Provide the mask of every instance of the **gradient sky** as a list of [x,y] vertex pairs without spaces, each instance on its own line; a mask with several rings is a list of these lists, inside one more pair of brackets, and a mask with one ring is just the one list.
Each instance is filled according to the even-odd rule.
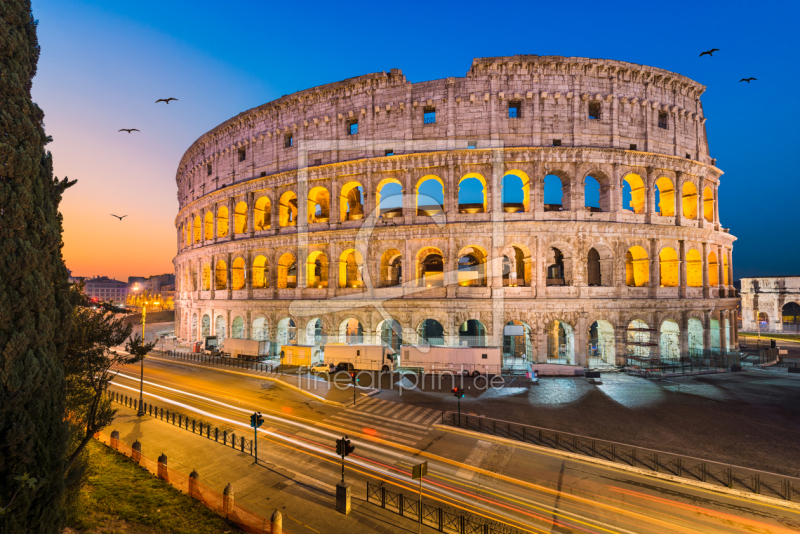
[[[367,73],[400,68],[411,82],[465,75],[474,57],[532,54],[607,58],[649,65],[683,74],[709,87],[702,97],[711,152],[721,170],[720,220],[736,237],[733,260],[735,277],[800,273],[797,222],[800,187],[793,161],[797,152],[800,105],[792,93],[800,84],[796,30],[800,2],[654,2],[605,4],[596,2],[440,3],[308,2],[106,1],[32,0],[42,52],[32,96],[43,109],[57,176],[78,180],[63,201],[66,264],[78,276],[106,275],[117,278],[171,272],[177,243],[174,223],[177,212],[175,173],[182,154],[198,136],[236,114],[295,91]],[[698,57],[700,51],[720,47],[714,58]],[[180,98],[168,106],[153,101],[166,97]],[[119,128],[139,128],[141,133],[118,133]],[[738,80],[751,75],[759,79],[749,85]],[[121,223],[109,214],[128,215]]]

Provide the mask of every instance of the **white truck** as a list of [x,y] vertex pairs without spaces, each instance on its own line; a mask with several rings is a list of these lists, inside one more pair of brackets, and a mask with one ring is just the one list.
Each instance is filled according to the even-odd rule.
[[338,370],[349,371],[353,370],[386,371],[394,371],[397,366],[394,351],[389,347],[378,345],[357,344],[351,345],[335,343],[325,345],[324,354],[324,363],[334,366]]
[[269,349],[269,342],[254,340],[235,339],[229,338],[224,340],[218,349],[232,358],[257,359],[265,355]]
[[502,350],[498,347],[483,347],[408,345],[402,345],[400,359],[404,368],[416,368],[421,369],[426,373],[449,373],[477,376],[482,375],[492,376],[501,374],[502,358]]

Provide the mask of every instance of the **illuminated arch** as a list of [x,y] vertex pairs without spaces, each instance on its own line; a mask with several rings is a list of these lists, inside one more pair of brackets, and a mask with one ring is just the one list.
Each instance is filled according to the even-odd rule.
[[244,329],[245,331],[244,319],[242,316],[238,316],[233,319],[231,326],[231,331],[230,335],[231,339],[244,339]]
[[211,268],[209,264],[205,263],[202,270],[202,291],[209,291],[211,288]]
[[240,290],[245,288],[246,282],[246,266],[245,261],[242,257],[238,257],[233,261],[231,271],[231,281],[233,290]]
[[211,211],[207,211],[204,217],[204,228],[205,240],[209,241],[213,239],[214,225],[213,214]]
[[671,179],[663,175],[656,180],[655,184],[659,198],[657,206],[661,216],[675,216],[675,191],[673,183]]
[[714,216],[714,199],[713,192],[711,187],[706,186],[703,191],[703,211],[704,219],[709,222],[713,222]]
[[234,225],[235,234],[242,234],[246,232],[247,228],[247,203],[243,201],[236,204],[235,209],[234,219],[235,227]]
[[[459,179],[458,186],[458,203],[459,213],[487,213],[487,184],[485,179],[480,173],[469,173],[464,175]],[[466,194],[462,187],[463,182],[471,180],[475,180],[481,184],[481,203],[474,203],[462,202],[462,200],[468,200],[465,196],[461,196]]]
[[311,189],[308,194],[308,223],[326,223],[330,222],[330,195],[327,189],[321,186],[318,186]]
[[623,181],[628,187],[630,191],[630,199],[628,208],[624,206],[624,201],[625,189],[623,186],[623,209],[629,209],[637,214],[643,214],[645,210],[646,197],[645,192],[645,185],[642,177],[637,174],[631,173],[624,176]]
[[402,262],[402,255],[400,251],[394,248],[390,248],[381,255],[380,266],[380,275],[381,287],[387,287],[399,285],[403,281]]
[[[530,212],[530,179],[526,173],[517,169],[507,171],[503,176],[501,183],[502,207],[503,211],[508,213],[519,212]],[[511,188],[515,188],[521,192],[521,202],[514,202],[510,201],[511,195]],[[517,180],[519,184],[517,187]]]
[[282,227],[287,227],[296,226],[297,222],[297,216],[298,208],[297,195],[292,191],[286,191],[281,195],[279,205],[279,225]]
[[250,333],[250,339],[254,340],[263,341],[267,341],[269,337],[269,333],[268,326],[265,316],[260,316],[255,318],[252,322]]
[[357,318],[347,318],[342,321],[339,326],[339,342],[349,344],[358,344],[364,342],[364,329],[362,324]]
[[314,251],[309,254],[306,263],[306,283],[308,288],[328,288],[328,257],[323,251]]
[[557,319],[552,321],[546,326],[547,346],[547,361],[551,363],[558,363],[569,364],[574,362],[574,331],[572,326],[566,322]]
[[[378,183],[376,187],[376,206],[378,206],[378,215],[382,217],[389,218],[402,216],[403,203],[402,188],[401,182],[395,178],[385,178]],[[386,194],[384,195],[384,188],[386,188]]]
[[297,272],[296,259],[294,255],[286,251],[278,260],[277,275],[277,289],[289,289],[297,287]]
[[270,229],[271,225],[271,202],[268,196],[261,196],[256,201],[254,207],[254,230],[258,231]]
[[678,360],[680,357],[680,329],[678,323],[672,319],[666,319],[661,324],[659,344],[661,358],[664,359]]
[[722,259],[723,273],[723,285],[729,286],[729,277],[728,260],[727,255],[724,250],[721,255]]
[[267,258],[262,255],[258,255],[253,261],[252,273],[253,279],[253,289],[261,289],[269,287],[269,267]]
[[[415,209],[417,215],[425,215],[432,216],[438,214],[443,213],[445,208],[444,193],[444,183],[442,179],[435,175],[426,175],[419,179],[415,186]],[[431,181],[435,182],[439,184],[439,189],[435,191],[431,190],[429,194],[423,193],[422,188]],[[437,198],[431,195],[441,196],[442,200],[440,204],[436,204]],[[435,189],[430,187],[426,186],[426,189]]]
[[416,279],[418,287],[436,287],[444,285],[444,263],[442,251],[436,247],[423,247],[416,253]]
[[589,328],[587,348],[587,352],[590,364],[603,364],[614,365],[616,362],[616,348],[615,329],[612,323],[606,320],[598,319],[591,324]]
[[691,181],[685,181],[682,187],[682,194],[683,216],[688,219],[697,219],[697,188]]
[[630,287],[643,287],[648,285],[649,279],[649,261],[647,253],[643,247],[639,246],[632,246],[626,253],[626,261],[625,265],[626,279],[626,285]]
[[340,219],[342,222],[350,220],[359,220],[364,218],[364,197],[362,184],[356,181],[352,181],[345,184],[340,191]]
[[709,284],[711,287],[715,287],[719,285],[718,266],[717,256],[715,252],[711,251],[708,255],[708,262]]
[[459,286],[475,287],[485,287],[487,284],[486,269],[487,253],[482,247],[476,246],[466,246],[458,254],[458,282]]
[[339,261],[339,288],[358,288],[363,287],[362,268],[363,270],[363,259],[361,253],[355,249],[347,249],[340,254]]
[[678,287],[679,283],[679,261],[677,253],[672,247],[664,247],[659,254],[660,286],[663,287]]
[[195,244],[200,243],[201,239],[201,219],[199,215],[197,215],[194,220],[193,229],[193,239]]
[[703,275],[702,276],[703,263],[701,254],[695,249],[690,249],[686,255],[686,265],[687,287],[702,287]]
[[217,237],[225,237],[228,235],[229,225],[229,213],[227,207],[223,206],[220,206],[217,211]]
[[423,345],[444,345],[444,329],[441,323],[434,319],[426,319],[421,321],[417,328],[417,334],[419,339],[419,343]]
[[227,289],[227,265],[225,261],[219,260],[216,265],[215,270],[215,290],[223,290]]

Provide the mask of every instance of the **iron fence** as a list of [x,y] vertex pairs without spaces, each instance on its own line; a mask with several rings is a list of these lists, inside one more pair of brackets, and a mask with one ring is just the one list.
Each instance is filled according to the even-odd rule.
[[564,451],[589,457],[603,459],[645,469],[659,473],[669,473],[676,476],[778,498],[790,501],[800,501],[800,478],[736,466],[660,451],[568,433],[479,416],[442,412],[442,424]]

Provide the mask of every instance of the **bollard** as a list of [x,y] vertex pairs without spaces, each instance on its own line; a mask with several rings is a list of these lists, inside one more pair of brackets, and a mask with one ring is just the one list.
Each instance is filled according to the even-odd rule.
[[282,516],[279,510],[276,509],[273,513],[270,519],[271,534],[282,534]]
[[141,443],[137,440],[132,444],[131,448],[132,450],[131,455],[132,459],[138,463],[140,462],[142,456],[141,447]]
[[[194,419],[192,419],[192,433],[195,433],[195,423],[196,423]],[[188,428],[188,423],[187,426]]]
[[[179,428],[182,427],[182,415],[179,415],[178,418],[178,424]],[[174,421],[173,419],[173,423],[174,425]]]
[[227,445],[227,430],[223,430],[223,444]]
[[218,427],[215,427],[215,442],[218,442],[219,432]]
[[119,445],[119,431],[115,430],[111,432],[110,439],[111,448],[118,449]]
[[233,512],[233,508],[235,503],[234,494],[234,489],[230,483],[224,488],[223,495],[223,508],[226,518]]
[[199,474],[193,469],[189,476],[189,495],[194,497],[197,492],[197,485],[199,481]]
[[244,452],[245,444],[245,439],[243,435],[241,438],[241,452]]
[[167,456],[162,453],[158,458],[157,463],[158,461],[157,474],[158,478],[165,481],[169,481],[167,461]]

